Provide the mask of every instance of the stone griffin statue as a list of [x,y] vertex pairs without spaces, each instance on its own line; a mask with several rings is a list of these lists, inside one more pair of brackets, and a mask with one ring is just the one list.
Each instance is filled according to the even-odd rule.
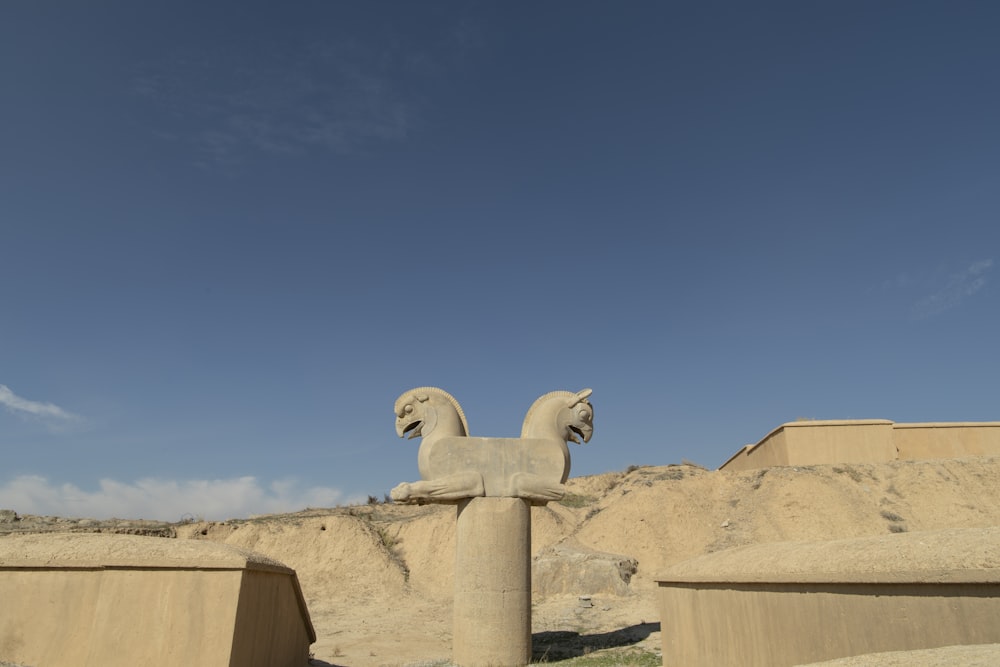
[[588,399],[593,390],[585,389],[579,392],[559,391],[546,394],[534,402],[526,414],[520,438],[486,438],[469,436],[465,417],[459,404],[450,394],[438,388],[422,387],[403,393],[395,403],[396,431],[399,436],[423,437],[418,452],[418,467],[422,481],[399,484],[390,494],[395,501],[408,503],[451,502],[481,496],[522,498],[534,504],[543,504],[563,497],[570,468],[570,455],[567,442],[589,442],[593,432],[593,408]]

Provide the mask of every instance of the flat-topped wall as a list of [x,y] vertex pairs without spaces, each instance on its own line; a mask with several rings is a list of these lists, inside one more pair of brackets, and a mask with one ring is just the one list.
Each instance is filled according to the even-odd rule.
[[1000,456],[1000,422],[930,422],[928,423],[906,423],[894,424],[893,439],[899,458],[904,460],[938,458],[954,458],[966,456]]
[[49,534],[0,537],[0,659],[40,667],[133,667],[140,665],[212,667],[302,667],[308,663],[308,646],[315,641],[315,634],[294,571],[265,557],[226,545],[197,541],[118,535]]
[[746,445],[719,468],[734,471],[778,466],[847,463],[874,463],[905,459],[924,459],[1000,455],[1000,422],[967,422],[897,423],[887,420],[833,420],[789,422],[779,426],[754,445]]
[[878,652],[923,649],[963,644],[1000,643],[1000,528],[942,530],[835,541],[762,544],[715,553],[678,564],[658,578],[664,666],[707,667],[738,665],[745,667],[781,667]]

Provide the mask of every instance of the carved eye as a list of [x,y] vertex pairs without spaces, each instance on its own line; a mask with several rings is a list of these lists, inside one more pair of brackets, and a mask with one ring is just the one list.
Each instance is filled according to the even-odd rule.
[[582,420],[586,421],[590,419],[591,417],[588,410],[582,410],[579,412],[579,416]]
[[407,414],[411,414],[413,411],[413,407],[411,404],[407,404],[404,408],[404,413]]

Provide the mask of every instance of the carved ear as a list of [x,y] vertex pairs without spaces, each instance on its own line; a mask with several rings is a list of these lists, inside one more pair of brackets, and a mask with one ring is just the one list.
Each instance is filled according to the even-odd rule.
[[426,394],[414,394],[414,398],[421,402],[426,402],[429,400],[429,396]]
[[586,388],[575,394],[575,399],[571,399],[571,401],[568,407],[572,407],[585,400],[591,395],[593,390],[589,388]]

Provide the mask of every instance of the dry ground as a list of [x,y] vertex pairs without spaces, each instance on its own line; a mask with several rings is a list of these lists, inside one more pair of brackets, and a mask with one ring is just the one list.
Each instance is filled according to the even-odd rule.
[[[667,566],[695,556],[735,546],[773,541],[833,539],[942,528],[1000,526],[1000,457],[926,461],[777,468],[735,473],[705,470],[689,465],[648,467],[569,480],[570,493],[564,501],[533,509],[533,552],[537,554],[558,543],[637,558],[639,566],[625,596],[602,590],[600,578],[563,581],[567,595],[536,597],[532,614],[536,660],[557,663],[568,658],[612,654],[621,662],[659,652],[659,626],[654,597],[656,575]],[[219,522],[197,522],[168,526],[130,522],[123,530],[177,535],[180,539],[207,539],[248,547],[282,561],[297,571],[319,640],[314,644],[315,664],[353,667],[445,663],[450,653],[452,569],[455,546],[453,506],[403,506],[382,503],[357,507],[307,510],[298,513]],[[96,527],[49,520],[50,530],[92,530]],[[579,595],[592,595],[593,607],[580,606]]]
[[[636,648],[659,652],[659,627],[654,595],[656,574],[670,564],[719,549],[760,542],[841,538],[950,527],[1000,526],[1000,458],[972,458],[872,465],[848,465],[776,468],[738,473],[708,471],[692,466],[649,467],[570,480],[570,495],[563,502],[533,509],[533,551],[537,554],[557,542],[636,558],[640,565],[625,597],[586,588],[600,585],[595,581],[568,582],[569,595],[536,599],[533,611],[535,657],[551,662],[595,652]],[[313,649],[318,661],[354,667],[446,660],[450,651],[455,507],[430,505],[419,507],[382,504],[336,510],[310,510],[295,514],[219,523],[194,523],[176,528],[180,537],[217,540],[252,548],[285,562],[298,572],[319,638]],[[579,595],[592,595],[593,607],[580,607]]]

